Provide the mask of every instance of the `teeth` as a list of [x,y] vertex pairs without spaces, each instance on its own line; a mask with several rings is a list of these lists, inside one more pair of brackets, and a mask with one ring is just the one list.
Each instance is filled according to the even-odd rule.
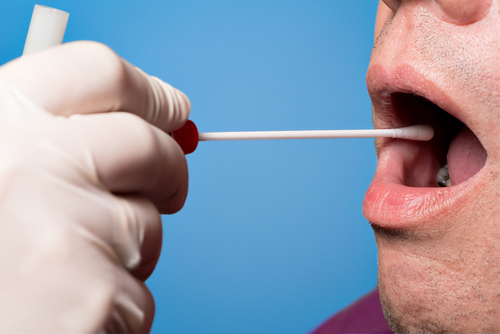
[[443,166],[445,167],[440,168],[437,174],[436,179],[437,184],[441,187],[449,187],[452,185],[450,179],[447,165]]

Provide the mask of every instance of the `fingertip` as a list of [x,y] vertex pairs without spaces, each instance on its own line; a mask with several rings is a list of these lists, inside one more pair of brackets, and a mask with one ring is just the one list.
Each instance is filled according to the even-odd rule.
[[139,253],[140,253],[140,262],[135,266],[127,268],[134,277],[142,281],[146,281],[153,272],[159,259],[161,253],[163,233],[161,216],[153,203],[144,197],[140,196],[124,196],[134,208],[136,215],[142,219],[136,221],[139,221],[142,227]]
[[162,145],[162,148],[158,150],[158,155],[157,172],[154,184],[148,189],[144,191],[145,195],[152,200],[158,211],[162,214],[174,214],[182,209],[186,200],[188,192],[189,176],[187,159],[182,149],[176,141],[171,136],[166,134],[158,128],[153,127],[153,131],[157,134],[158,138],[164,138],[165,140]]
[[161,214],[170,215],[174,214],[180,211],[184,206],[187,199],[187,188],[185,193],[179,193],[175,198],[171,198],[161,202],[155,204],[158,210]]
[[188,119],[191,109],[191,104],[187,96],[183,92],[155,76],[150,76],[140,70],[146,77],[150,84],[152,95],[148,103],[148,107],[145,115],[145,119],[154,125],[167,132],[175,130],[181,127]]
[[66,116],[73,114],[90,114],[123,111],[135,114],[150,123],[167,132],[180,128],[188,119],[192,104],[184,93],[156,77],[151,76],[124,60],[109,47],[99,42],[85,41],[77,41],[68,43],[22,57],[0,67],[0,76],[21,91],[35,103],[52,114]]
[[174,214],[180,211],[184,206],[186,202],[188,194],[189,175],[188,173],[187,162],[183,153],[182,155],[186,164],[185,168],[181,169],[187,172],[184,176],[180,177],[175,187],[176,190],[172,192],[167,196],[162,198],[160,196],[156,196],[156,200],[153,201],[155,205],[160,214],[165,214],[169,215]]
[[191,103],[189,99],[185,93],[178,89],[176,89],[176,92],[180,101],[181,101],[182,108],[184,111],[186,117],[186,121],[189,116],[191,111]]

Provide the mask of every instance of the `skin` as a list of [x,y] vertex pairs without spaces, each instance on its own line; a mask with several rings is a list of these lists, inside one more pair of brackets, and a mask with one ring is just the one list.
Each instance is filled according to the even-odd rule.
[[[376,140],[378,164],[374,178],[364,200],[363,211],[374,230],[378,248],[379,286],[385,316],[394,332],[500,332],[500,226],[500,0],[390,0],[379,3],[375,32],[375,41],[367,77],[367,87],[373,103],[373,120],[375,128],[386,128],[418,122],[430,123],[435,128],[436,136],[429,144],[390,139]],[[440,188],[432,184],[439,168],[453,161],[450,171],[455,177],[452,187]],[[449,152],[451,141],[453,151],[468,150],[462,156]],[[452,140],[459,131],[466,133],[461,141]],[[469,145],[461,144],[472,138]]]

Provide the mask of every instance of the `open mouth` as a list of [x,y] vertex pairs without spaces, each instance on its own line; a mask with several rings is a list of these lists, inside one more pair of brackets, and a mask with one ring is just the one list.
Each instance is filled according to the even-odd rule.
[[411,93],[395,92],[388,95],[388,104],[391,109],[386,111],[391,115],[386,115],[391,121],[399,126],[404,126],[416,124],[427,124],[433,127],[435,131],[435,136],[431,141],[425,142],[394,140],[386,145],[395,146],[390,149],[396,151],[402,164],[402,170],[398,173],[399,177],[398,183],[411,187],[426,187],[451,186],[459,184],[474,176],[484,165],[487,157],[486,152],[475,134],[461,121],[425,98]]
[[365,195],[363,206],[363,212],[368,221],[373,225],[381,228],[408,231],[421,226],[426,222],[436,221],[438,217],[453,210],[458,201],[469,199],[478,191],[483,179],[480,172],[487,161],[487,154],[477,135],[473,123],[478,121],[474,118],[474,110],[465,110],[463,104],[451,99],[452,94],[408,65],[397,66],[389,72],[381,65],[371,64],[367,73],[367,86],[373,105],[374,125],[378,128],[391,128],[422,124],[430,125],[434,130],[434,138],[427,142],[400,139],[380,138],[376,140],[378,163],[373,180]]

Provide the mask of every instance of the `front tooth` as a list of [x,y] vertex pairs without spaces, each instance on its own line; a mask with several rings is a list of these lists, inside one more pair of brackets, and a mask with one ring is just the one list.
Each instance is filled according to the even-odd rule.
[[451,183],[448,170],[448,166],[446,164],[444,167],[440,168],[437,174],[436,178],[437,184],[441,187],[447,187],[451,186]]

